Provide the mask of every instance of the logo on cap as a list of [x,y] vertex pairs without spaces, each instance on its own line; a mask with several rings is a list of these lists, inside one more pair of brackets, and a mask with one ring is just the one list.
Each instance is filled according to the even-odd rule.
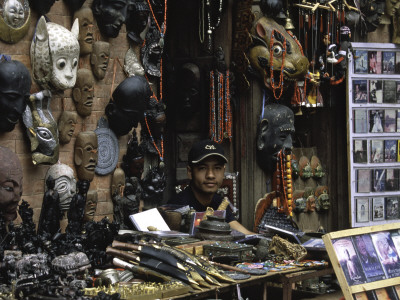
[[210,150],[214,150],[217,148],[213,145],[207,145],[206,144],[205,149]]

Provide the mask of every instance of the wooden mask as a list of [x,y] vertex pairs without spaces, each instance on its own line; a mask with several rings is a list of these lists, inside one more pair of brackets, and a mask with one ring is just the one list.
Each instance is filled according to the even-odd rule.
[[91,115],[94,96],[94,85],[95,81],[91,71],[87,69],[79,69],[77,73],[77,78],[75,86],[72,93],[72,97],[75,103],[76,109],[79,115],[83,117]]
[[94,41],[93,36],[94,27],[93,22],[94,24],[94,19],[93,14],[91,8],[85,7],[75,12],[73,19],[79,19],[79,35],[78,39],[80,48],[80,54],[85,55],[91,53]]
[[74,157],[74,161],[76,168],[78,180],[83,180],[92,181],[94,177],[95,169],[97,162],[97,151],[98,145],[97,136],[94,131],[87,131],[83,132],[80,132],[77,137],[75,142]]
[[65,144],[69,143],[74,133],[75,127],[77,123],[77,113],[72,111],[63,111],[58,120],[59,140],[60,144]]

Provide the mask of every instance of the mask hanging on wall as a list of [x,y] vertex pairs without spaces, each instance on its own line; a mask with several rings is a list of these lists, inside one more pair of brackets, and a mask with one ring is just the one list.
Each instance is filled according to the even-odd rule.
[[98,41],[94,43],[93,48],[90,59],[90,63],[92,68],[93,73],[98,80],[100,80],[104,79],[109,62],[110,52],[110,45],[108,42]]
[[144,69],[141,63],[140,58],[140,50],[140,46],[135,46],[133,47],[131,46],[126,53],[124,60],[124,69],[129,75],[129,77],[133,76],[138,75],[144,76],[145,74]]
[[52,6],[55,2],[57,0],[30,0],[30,2],[32,9],[36,11],[40,17],[41,16],[47,14],[50,10]]
[[[56,163],[49,168],[45,176],[45,182],[50,175],[55,181],[54,190],[58,192],[60,199],[60,207],[61,211],[68,211],[72,198],[76,193],[76,180],[74,176],[74,172],[72,168],[65,164],[60,163]],[[45,192],[47,187],[45,184]]]
[[128,144],[127,150],[126,154],[122,157],[122,166],[121,166],[125,173],[127,177],[133,177],[141,178],[144,168],[144,156],[145,150],[142,143],[140,145],[137,138],[136,130],[132,130],[133,135]]
[[115,38],[117,37],[122,26],[125,23],[126,19],[128,5],[127,4],[127,0],[120,0],[116,1],[110,0],[94,0],[92,6],[93,13],[97,22],[97,25],[101,33],[106,37],[111,38]]
[[128,34],[129,39],[136,43],[141,44],[143,41],[140,35],[145,29],[148,23],[150,11],[147,1],[138,0],[134,0],[129,4],[131,4],[128,9],[128,12],[126,20],[126,26]]
[[98,157],[97,151],[98,147],[97,134],[93,131],[86,131],[79,133],[76,139],[74,149],[74,161],[76,168],[77,176],[79,180],[85,180],[89,182],[93,180]]
[[98,144],[98,159],[96,167],[95,172],[100,175],[106,175],[112,172],[115,168],[118,162],[119,153],[119,149],[118,140],[116,136],[113,131],[109,129],[108,123],[106,118],[101,117],[98,122],[95,132],[97,136]]
[[93,221],[95,214],[97,206],[98,200],[98,195],[97,191],[93,190],[89,190],[87,194],[86,201],[84,216],[84,221],[86,222]]
[[57,162],[59,157],[59,144],[57,124],[52,115],[50,108],[51,96],[51,91],[45,90],[30,96],[28,105],[23,114],[23,121],[27,129],[27,133],[31,143],[32,160],[34,165],[41,164],[53,164]]
[[77,123],[77,113],[72,111],[63,111],[59,118],[58,123],[59,136],[59,140],[60,144],[68,144],[70,141],[74,133],[75,127]]
[[71,88],[75,85],[79,58],[79,44],[78,40],[79,32],[79,23],[77,18],[74,22],[70,32],[62,26],[51,22],[46,23],[46,19],[42,16],[37,23],[36,32],[31,45],[30,54],[32,66],[33,79],[44,89],[57,90],[65,90]]
[[86,7],[79,10],[74,13],[73,20],[78,19],[79,21],[79,35],[78,39],[80,48],[80,54],[85,55],[91,53],[94,41],[93,36],[94,27],[93,22],[94,24],[94,19],[93,14],[91,8]]
[[138,125],[138,122],[142,120],[146,106],[146,104],[149,100],[152,93],[146,78],[142,76],[136,76],[127,78],[119,84],[113,93],[112,99],[106,107],[105,112],[107,116],[110,128],[118,136],[128,134],[130,130]]
[[87,69],[79,69],[77,73],[77,78],[75,86],[72,93],[72,97],[75,103],[76,109],[79,115],[83,117],[87,117],[91,114],[94,96],[94,87],[95,81],[91,71]]
[[17,42],[23,38],[29,30],[30,20],[31,14],[28,0],[0,0],[0,39],[7,43],[13,44]]
[[13,130],[19,119],[25,109],[30,95],[31,79],[29,72],[25,65],[18,61],[11,60],[9,61],[4,61],[0,63],[0,132],[9,132]]

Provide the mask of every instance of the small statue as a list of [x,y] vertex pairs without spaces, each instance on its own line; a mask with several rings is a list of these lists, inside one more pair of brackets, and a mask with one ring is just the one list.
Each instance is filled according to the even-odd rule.
[[316,199],[315,204],[316,202],[316,210],[319,212],[323,212],[328,211],[330,207],[329,190],[327,186],[318,186],[315,190],[314,194]]
[[67,215],[68,217],[68,225],[66,229],[66,233],[80,234],[85,210],[87,193],[90,185],[90,181],[86,180],[79,180],[77,183],[77,195],[76,193],[71,202],[69,210]]
[[60,206],[60,199],[58,193],[55,189],[55,180],[52,176],[48,176],[46,180],[47,189],[44,195],[42,205],[40,216],[39,220],[37,233],[40,234],[46,232],[50,234],[50,236],[54,236],[60,229],[60,220],[62,216]]
[[325,176],[325,173],[323,168],[318,157],[314,155],[311,158],[311,162],[310,164],[312,172],[312,177],[317,180],[320,179]]
[[145,175],[143,179],[141,184],[143,189],[142,199],[146,202],[146,201],[151,202],[155,202],[160,203],[162,200],[162,194],[165,188],[166,184],[166,176],[164,172],[164,169],[158,166],[154,166],[156,167],[151,167]]
[[137,137],[136,130],[132,130],[132,136],[128,143],[127,151],[125,155],[123,155],[121,167],[125,173],[126,177],[130,177],[135,176],[133,177],[141,178],[144,168],[144,157],[145,149],[143,149],[143,145],[139,143]]
[[304,180],[310,179],[312,175],[312,171],[309,159],[305,156],[301,156],[299,162],[299,173],[300,177]]

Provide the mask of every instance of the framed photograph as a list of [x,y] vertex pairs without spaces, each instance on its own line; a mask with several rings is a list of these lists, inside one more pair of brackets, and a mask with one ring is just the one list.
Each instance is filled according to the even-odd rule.
[[383,83],[383,103],[396,103],[397,101],[396,91],[397,89],[396,85],[396,81],[392,80],[384,80]]
[[367,80],[354,80],[353,83],[353,102],[356,103],[367,103]]
[[395,72],[396,74],[400,74],[400,52],[398,51],[396,51],[396,58],[395,56],[396,61]]
[[352,238],[355,249],[360,261],[364,271],[364,273],[368,282],[372,282],[374,281],[386,279],[386,277],[372,242],[371,236],[367,234],[360,235],[354,236]]
[[358,109],[353,111],[354,113],[354,133],[367,133],[367,128],[368,130],[367,123],[367,110],[365,109]]
[[377,51],[368,51],[368,73],[371,74],[377,74]]
[[384,122],[384,132],[386,132],[391,133],[396,132],[397,114],[397,110],[395,109],[385,109],[384,112],[385,117]]
[[369,198],[359,197],[361,198],[356,198],[356,218],[357,222],[368,222],[369,220],[370,213],[369,210]]
[[385,74],[394,74],[395,72],[395,52],[391,51],[383,51],[382,54],[382,73]]
[[396,132],[400,132],[400,110],[397,110],[396,117]]
[[372,200],[372,220],[375,221],[384,220],[384,197],[373,197]]
[[362,193],[367,193],[371,192],[371,174],[372,170],[370,169],[358,169],[356,170],[357,174],[357,177],[356,175],[357,181],[357,192]]
[[353,159],[354,163],[367,163],[367,140],[355,140],[357,139],[353,140],[354,143],[353,148],[354,152],[353,153]]
[[371,145],[370,162],[373,163],[383,163],[384,161],[384,140],[371,140]]
[[390,196],[392,197],[386,197],[385,200],[385,217],[387,220],[398,219],[399,219],[399,203],[398,197],[394,196]]
[[361,284],[367,282],[359,259],[354,248],[351,238],[347,237],[348,238],[343,238],[332,240],[333,247],[339,262],[342,268],[347,282],[349,286]]
[[385,188],[386,186],[386,191],[398,191],[399,189],[399,169],[395,169],[391,168],[390,169],[386,169],[386,183]]
[[372,103],[382,103],[383,101],[383,87],[382,85],[383,81],[381,80],[380,80],[373,79],[369,80],[369,102]]
[[384,161],[387,162],[396,162],[397,160],[397,140],[385,140],[384,143],[385,154]]
[[386,169],[374,169],[373,172],[373,184],[372,191],[375,192],[381,192],[385,191],[386,175]]
[[374,110],[369,110],[369,132],[372,133],[378,133],[383,132],[384,120],[384,110],[382,109],[372,109]]
[[396,81],[396,103],[400,103],[400,81]]
[[356,73],[367,74],[368,72],[368,51],[366,50],[355,50],[354,68],[355,72]]
[[375,233],[371,233],[372,240],[377,253],[386,275],[388,279],[389,278],[400,277],[400,259],[396,248],[394,244],[389,231],[382,231]]

